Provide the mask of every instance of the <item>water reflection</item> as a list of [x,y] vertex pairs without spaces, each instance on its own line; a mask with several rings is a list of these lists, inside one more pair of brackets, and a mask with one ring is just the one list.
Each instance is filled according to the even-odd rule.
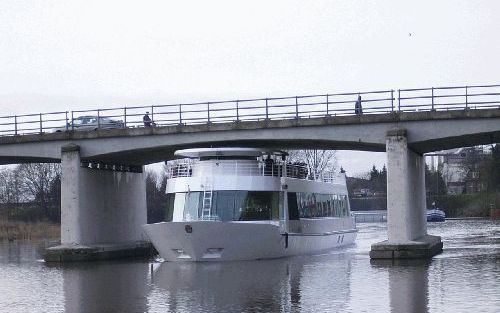
[[259,261],[213,263],[164,263],[154,272],[152,280],[158,292],[150,297],[155,306],[162,305],[166,312],[302,312],[307,311],[336,312],[347,303],[349,296],[349,290],[350,260],[336,259],[331,262],[322,262],[322,256],[314,258],[294,258]]
[[35,260],[40,258],[41,251],[46,247],[47,243],[43,241],[39,242],[21,241],[0,241],[0,263],[21,264],[22,262]]
[[64,302],[65,312],[147,312],[147,306],[146,296],[148,292],[148,263],[142,262],[97,262],[66,264],[62,266],[58,266],[62,272],[65,303]]
[[429,272],[430,260],[371,260],[371,267],[378,269],[383,269],[388,272],[389,282],[389,299],[391,312],[418,313],[428,311],[429,299]]
[[0,311],[12,313],[67,312],[301,312],[464,312],[498,312],[500,301],[498,294],[500,243],[500,222],[474,220],[470,221],[449,221],[429,226],[429,233],[441,235],[445,243],[445,252],[433,258],[432,263],[411,261],[390,262],[370,261],[368,254],[371,244],[386,238],[385,224],[361,224],[356,245],[333,251],[328,255],[245,262],[207,263],[153,263],[156,269],[151,276],[149,261],[136,261],[79,263],[56,266],[42,262],[40,253],[44,244],[39,242],[0,242]]

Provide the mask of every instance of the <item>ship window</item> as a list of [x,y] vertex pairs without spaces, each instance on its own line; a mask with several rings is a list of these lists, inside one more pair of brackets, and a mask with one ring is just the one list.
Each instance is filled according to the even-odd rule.
[[278,192],[272,192],[271,195],[271,219],[275,220],[279,220],[280,218],[280,211],[282,211],[282,204],[280,203],[280,199],[282,199],[282,193]]
[[203,192],[189,192],[186,194],[186,198],[184,208],[184,213],[183,218],[185,221],[196,220],[199,218],[201,209],[202,196]]
[[235,198],[235,191],[216,191],[215,194],[215,198],[213,202],[217,205],[212,209],[217,210],[212,212],[212,215],[217,215],[219,220],[226,221],[232,221],[234,216]]
[[[245,221],[279,219],[280,197],[280,192],[256,191],[214,191],[212,201],[211,215],[215,220],[224,221]],[[200,220],[203,200],[203,192],[190,192],[185,195],[184,216],[184,220]]]
[[175,193],[170,193],[166,195],[166,201],[167,205],[166,206],[166,210],[165,221],[167,222],[171,222],[173,219],[174,205],[175,197]]
[[[276,212],[275,219],[280,218],[277,216],[279,209],[279,205],[278,192],[254,191],[239,191],[236,198],[237,202],[236,201],[234,220],[244,221],[263,220],[270,220],[272,212]],[[272,197],[274,193],[276,196]]]
[[288,197],[288,208],[289,220],[299,220],[299,215],[297,198],[297,194],[293,192],[289,192],[287,193]]
[[[332,217],[343,217],[348,216],[347,196],[343,195],[333,195],[309,193],[297,193],[295,203],[289,195],[289,211],[296,202],[297,206],[298,212],[300,218]],[[292,216],[290,212],[290,220]],[[289,193],[290,196],[293,193]]]

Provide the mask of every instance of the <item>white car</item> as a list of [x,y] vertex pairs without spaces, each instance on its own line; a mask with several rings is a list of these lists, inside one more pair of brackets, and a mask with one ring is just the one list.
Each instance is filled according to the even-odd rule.
[[95,130],[99,129],[103,129],[124,128],[124,124],[122,120],[115,120],[108,117],[86,116],[80,116],[73,119],[73,123],[69,122],[66,126],[56,128],[52,131],[54,132],[73,131],[71,130],[80,131]]

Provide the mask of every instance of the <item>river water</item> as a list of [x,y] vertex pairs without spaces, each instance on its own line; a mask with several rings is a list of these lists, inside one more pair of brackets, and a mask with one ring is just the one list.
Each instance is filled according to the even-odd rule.
[[369,258],[370,245],[386,238],[386,225],[382,223],[358,224],[359,234],[355,245],[321,255],[257,261],[217,263],[161,263],[155,260],[99,262],[57,265],[49,265],[40,260],[44,243],[24,242],[0,242],[0,312],[239,312],[500,312],[500,223],[487,220],[450,220],[443,223],[429,223],[428,233],[442,236],[445,251],[430,261],[392,262],[373,262]]

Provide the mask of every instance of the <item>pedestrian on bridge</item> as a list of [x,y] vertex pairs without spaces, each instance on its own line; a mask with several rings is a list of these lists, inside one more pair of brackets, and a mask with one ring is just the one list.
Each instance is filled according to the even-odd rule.
[[358,95],[358,98],[355,104],[355,114],[357,115],[361,115],[363,114],[362,107],[362,102],[361,95]]
[[150,117],[149,116],[149,112],[145,112],[147,113],[143,116],[143,122],[145,127],[151,127],[152,123],[152,121]]

